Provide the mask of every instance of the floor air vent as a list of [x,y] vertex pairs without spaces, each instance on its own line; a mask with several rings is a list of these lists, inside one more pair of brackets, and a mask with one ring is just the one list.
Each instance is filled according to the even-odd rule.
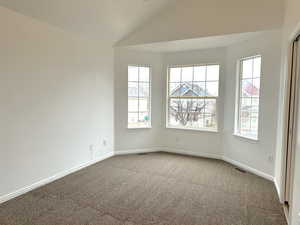
[[236,170],[242,173],[246,173],[246,171],[240,168],[235,168]]

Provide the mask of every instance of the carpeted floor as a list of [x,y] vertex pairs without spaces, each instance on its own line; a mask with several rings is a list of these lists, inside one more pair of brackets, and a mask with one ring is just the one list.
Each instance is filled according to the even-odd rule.
[[7,225],[147,225],[270,225],[286,225],[282,208],[279,202],[273,183],[248,173],[243,173],[237,170],[231,165],[218,160],[207,159],[162,153],[150,153],[152,154],[120,156],[111,158],[15,199],[0,205],[0,225]]

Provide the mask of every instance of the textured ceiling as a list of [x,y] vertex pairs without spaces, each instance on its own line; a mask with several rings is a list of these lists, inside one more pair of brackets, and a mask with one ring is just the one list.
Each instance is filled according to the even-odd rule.
[[170,4],[177,0],[0,0],[0,5],[18,12],[27,16],[33,17],[40,20],[68,31],[88,36],[95,39],[99,38],[108,40],[114,43],[130,33],[146,21],[154,16]]

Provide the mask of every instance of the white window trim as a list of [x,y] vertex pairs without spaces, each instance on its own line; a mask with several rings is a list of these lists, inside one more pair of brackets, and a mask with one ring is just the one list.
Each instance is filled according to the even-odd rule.
[[[166,114],[165,116],[166,120],[166,124],[165,128],[168,129],[180,130],[191,131],[203,132],[214,133],[219,133],[219,112],[220,84],[221,64],[217,62],[215,63],[206,63],[196,64],[172,65],[168,65],[167,68],[167,73],[166,92],[166,105],[165,103],[166,110]],[[210,129],[200,128],[198,129],[194,128],[174,127],[170,126],[168,122],[169,116],[169,82],[170,72],[170,68],[194,67],[199,66],[208,66],[211,65],[218,65],[219,67],[219,71],[218,90],[218,97],[213,97],[213,99],[216,99],[216,128],[214,129]],[[199,97],[199,99],[205,99],[205,97]]]
[[[128,130],[151,129],[152,127],[152,69],[151,65],[145,64],[128,64],[127,67],[127,128]],[[139,67],[145,67],[149,68],[149,107],[149,111],[150,121],[148,126],[130,127],[129,128],[128,117],[128,112],[129,114],[128,105],[128,98],[129,100],[128,91],[128,84],[129,82],[128,77],[129,79],[128,69],[130,66]]]
[[233,136],[234,136],[252,141],[259,142],[260,140],[260,114],[261,106],[260,108],[261,100],[261,83],[260,86],[260,90],[258,99],[259,99],[258,117],[258,121],[257,136],[256,138],[241,134],[240,132],[239,125],[240,116],[239,115],[240,102],[241,86],[241,79],[242,73],[241,68],[241,64],[243,60],[252,59],[257,57],[261,57],[261,65],[260,82],[261,82],[263,74],[262,72],[263,58],[261,54],[254,54],[254,55],[246,57],[241,58],[237,61],[236,68],[236,89],[235,106],[234,127]]

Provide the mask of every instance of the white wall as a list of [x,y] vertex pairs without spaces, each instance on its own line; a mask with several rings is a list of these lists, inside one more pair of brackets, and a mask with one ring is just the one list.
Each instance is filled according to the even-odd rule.
[[[281,36],[281,31],[273,31],[262,35],[254,39],[238,44],[231,46],[227,48],[227,61],[226,84],[226,91],[225,110],[223,146],[224,148],[224,156],[254,168],[269,175],[274,176],[274,164],[276,144],[277,113],[278,103],[278,97],[280,70],[280,64],[281,54],[280,50]],[[259,141],[253,141],[233,135],[234,131],[234,119],[236,93],[235,92],[237,77],[236,67],[239,59],[255,55],[262,55],[262,69],[259,118]],[[271,162],[269,159],[271,157]]]
[[[1,29],[0,42],[0,102],[1,106],[0,111],[0,197],[51,176],[59,172],[78,166],[91,160],[89,144],[97,144],[98,152],[94,154],[97,157],[113,149],[113,49],[105,43],[91,41],[77,38],[59,29],[25,16],[16,13],[0,6],[0,25]],[[106,138],[107,146],[100,146],[101,138]]]
[[[138,51],[133,51],[121,48],[116,48],[115,53],[115,150],[118,151],[147,149],[157,147],[161,147],[162,145],[160,137],[160,132],[162,125],[162,90],[163,83],[162,68],[162,55],[157,53],[150,53]],[[127,129],[128,115],[128,98],[127,100],[128,92],[128,71],[127,73],[128,65],[142,65],[150,65],[152,72],[151,77],[152,87],[151,91],[152,95],[152,103],[151,107],[152,115],[152,129]]]
[[177,1],[147,23],[142,26],[126,38],[119,42],[119,45],[131,45],[167,41],[180,40],[203,37],[236,33],[248,32],[273,29],[281,27],[283,20],[283,4],[284,0],[253,0],[249,1],[231,0],[222,1],[218,0],[185,0],[183,1]]
[[[162,136],[162,144],[172,150],[178,149],[193,153],[197,155],[201,155],[215,157],[220,157],[222,153],[221,143],[223,126],[223,107],[225,91],[225,84],[226,76],[225,74],[226,48],[215,48],[217,49],[212,49],[171,53],[164,54],[164,69],[162,73],[163,79],[163,95],[162,97],[164,104],[162,108],[164,117],[161,138]],[[218,102],[218,124],[219,128],[217,133],[213,132],[206,132],[165,128],[166,126],[166,92],[167,72],[168,66],[175,65],[205,64],[206,63],[216,63],[220,64],[220,82],[219,84],[220,88]]]

